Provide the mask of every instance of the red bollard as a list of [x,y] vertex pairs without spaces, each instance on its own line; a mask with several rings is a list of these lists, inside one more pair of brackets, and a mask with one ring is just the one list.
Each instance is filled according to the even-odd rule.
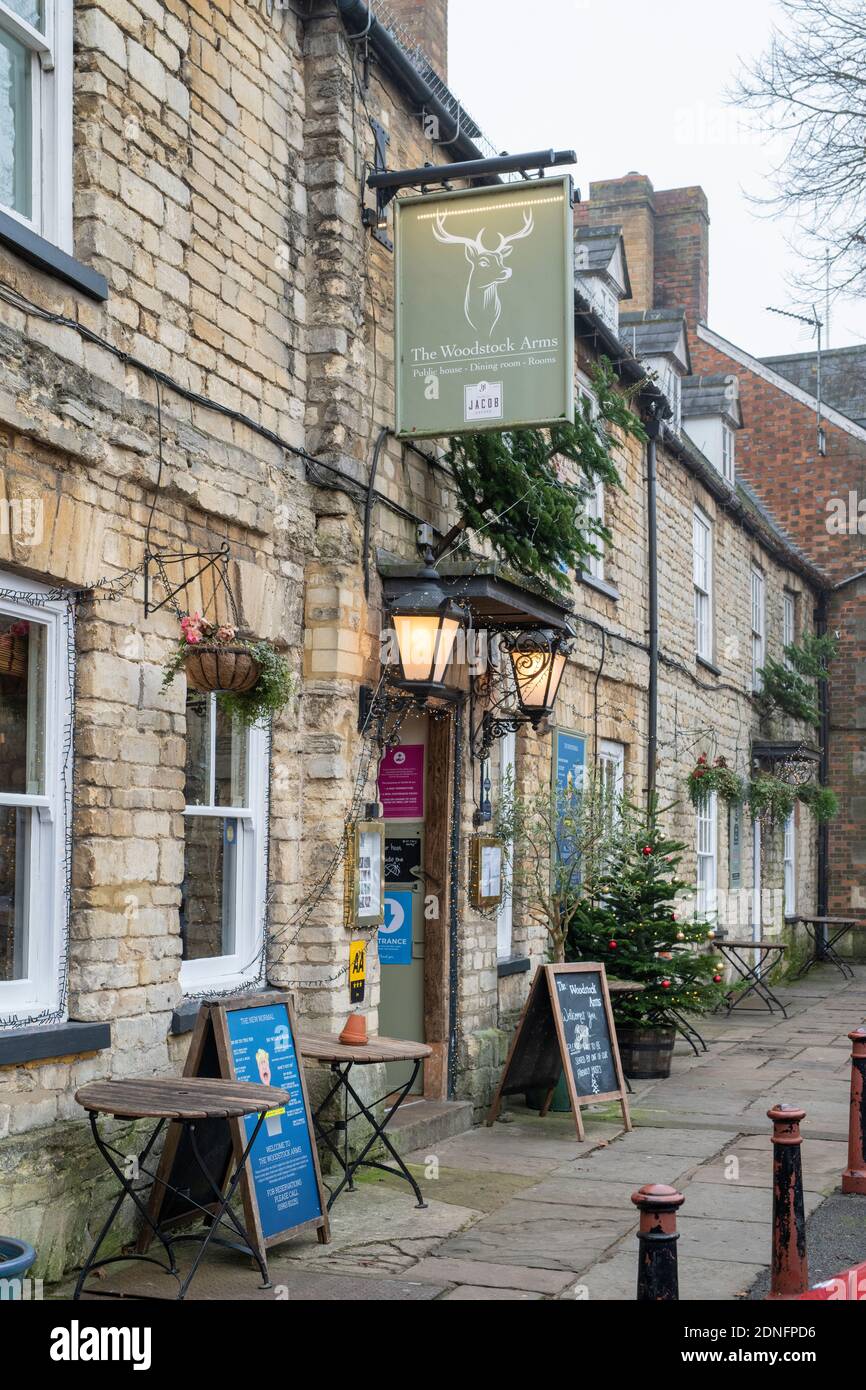
[[848,1165],[842,1175],[842,1194],[853,1194],[866,1195],[866,1028],[861,1027],[848,1034],[852,1044],[852,1063],[849,1128]]
[[767,1112],[774,1125],[773,1142],[774,1152],[773,1175],[773,1213],[770,1299],[793,1299],[806,1292],[808,1285],[808,1267],[805,1236],[805,1223],[800,1146],[802,1142],[799,1126],[805,1115],[804,1110],[788,1105],[778,1105]]
[[675,1188],[666,1185],[648,1183],[632,1195],[631,1200],[640,1209],[639,1236],[639,1265],[637,1287],[637,1301],[678,1301],[678,1276],[676,1214],[685,1199]]

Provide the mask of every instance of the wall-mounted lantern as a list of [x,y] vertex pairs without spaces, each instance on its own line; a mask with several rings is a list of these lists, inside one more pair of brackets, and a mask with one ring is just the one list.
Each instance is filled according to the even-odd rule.
[[431,697],[452,698],[458,680],[457,663],[452,662],[458,632],[467,622],[467,612],[444,592],[431,557],[404,595],[392,600],[389,609],[389,618],[395,634],[399,665],[398,686],[421,701]]
[[526,630],[506,639],[501,643],[510,658],[519,708],[534,728],[552,714],[572,644],[564,633],[548,628]]

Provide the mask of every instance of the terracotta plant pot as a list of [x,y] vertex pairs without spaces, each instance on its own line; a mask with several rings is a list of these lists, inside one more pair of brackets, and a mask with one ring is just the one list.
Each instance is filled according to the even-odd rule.
[[26,676],[28,664],[28,638],[24,636],[5,633],[0,635],[0,676],[7,676],[22,679]]
[[341,1043],[348,1046],[359,1046],[364,1045],[368,1042],[367,1023],[366,1016],[358,1013],[350,1014],[344,1027],[339,1037]]
[[257,683],[262,668],[246,648],[236,645],[203,644],[191,647],[184,658],[188,686],[204,693],[233,692],[240,693],[250,690]]

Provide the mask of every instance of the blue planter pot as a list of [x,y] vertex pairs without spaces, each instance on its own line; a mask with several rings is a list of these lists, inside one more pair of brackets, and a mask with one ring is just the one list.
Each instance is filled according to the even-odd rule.
[[13,1237],[0,1236],[0,1280],[10,1280],[23,1279],[35,1261],[36,1253],[32,1246]]

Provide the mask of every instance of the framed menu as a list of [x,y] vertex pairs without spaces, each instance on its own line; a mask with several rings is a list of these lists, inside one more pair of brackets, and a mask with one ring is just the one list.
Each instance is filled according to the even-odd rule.
[[501,904],[503,893],[503,867],[504,847],[502,841],[496,837],[479,835],[471,837],[469,874],[470,900],[473,906],[480,909],[492,908]]
[[347,836],[344,901],[346,925],[352,927],[370,927],[380,925],[384,920],[384,874],[385,840],[384,824],[380,821],[359,821],[348,827]]

